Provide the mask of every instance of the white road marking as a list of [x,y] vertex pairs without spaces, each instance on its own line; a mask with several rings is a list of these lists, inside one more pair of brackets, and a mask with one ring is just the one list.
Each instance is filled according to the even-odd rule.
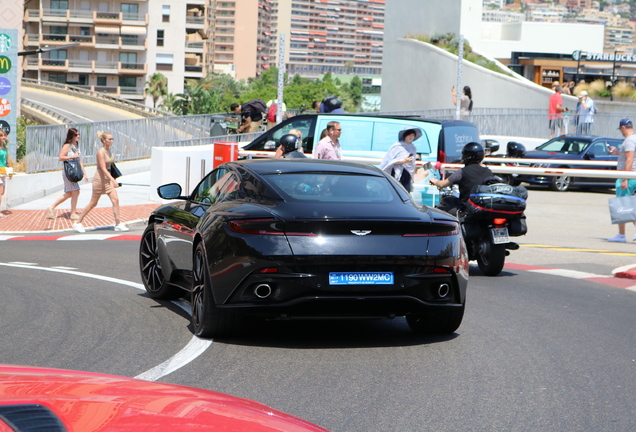
[[66,267],[62,266],[53,266],[50,268],[65,270],[79,270],[76,268]]
[[38,264],[36,263],[18,262],[11,262],[10,264],[20,265],[25,266],[35,266]]
[[59,241],[68,241],[73,240],[73,241],[77,240],[81,241],[96,240],[104,240],[112,237],[119,236],[119,234],[103,235],[105,234],[80,234],[76,235],[61,237],[56,240]]
[[[164,362],[135,377],[136,378],[152,381],[157,380],[177,370],[191,362],[203,353],[214,342],[210,339],[201,339],[194,335],[189,343],[181,350]],[[115,278],[75,271],[59,267],[54,268],[40,267],[35,267],[36,264],[24,263],[0,263],[1,266],[40,270],[45,271],[68,274],[111,282],[132,287],[141,290],[146,290],[142,283],[137,283]],[[191,307],[189,303],[182,300],[172,302],[191,315]]]
[[135,378],[150,381],[155,381],[181,368],[199,356],[212,344],[212,340],[201,339],[195,336],[194,336],[186,346],[179,352],[172,357],[161,364],[135,377]]
[[562,269],[539,269],[535,270],[527,270],[531,272],[553,275],[556,276],[567,277],[576,279],[599,278],[610,278],[614,276],[601,275],[590,273],[578,271]]

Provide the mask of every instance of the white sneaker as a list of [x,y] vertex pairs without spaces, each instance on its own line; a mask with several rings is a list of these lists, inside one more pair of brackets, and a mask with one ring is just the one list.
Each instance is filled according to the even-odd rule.
[[115,226],[114,229],[114,231],[129,231],[129,229],[125,224],[121,223],[120,224]]
[[606,240],[609,242],[616,242],[625,243],[626,241],[626,236],[623,234],[618,234],[615,236]]
[[74,230],[79,233],[85,233],[86,231],[82,224],[83,223],[73,223],[72,225]]

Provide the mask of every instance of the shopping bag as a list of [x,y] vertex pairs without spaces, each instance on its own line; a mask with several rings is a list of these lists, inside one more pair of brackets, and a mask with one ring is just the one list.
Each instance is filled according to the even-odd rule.
[[636,194],[631,196],[616,197],[608,199],[611,219],[611,223],[614,224],[632,222],[636,221]]
[[14,173],[13,168],[11,167],[0,167],[0,175],[13,175]]
[[83,179],[83,174],[80,163],[78,158],[75,158],[64,161],[64,171],[68,179],[72,182],[78,182]]

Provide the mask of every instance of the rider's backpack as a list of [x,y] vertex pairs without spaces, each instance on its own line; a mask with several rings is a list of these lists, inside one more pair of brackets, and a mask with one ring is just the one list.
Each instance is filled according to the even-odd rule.
[[269,108],[267,114],[267,121],[270,122],[276,122],[276,118],[277,110],[278,107],[277,104],[272,103]]

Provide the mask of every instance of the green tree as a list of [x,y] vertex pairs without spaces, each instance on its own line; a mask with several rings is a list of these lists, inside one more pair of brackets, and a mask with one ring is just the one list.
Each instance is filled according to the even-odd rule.
[[146,88],[147,93],[152,97],[153,103],[153,108],[156,108],[159,100],[163,98],[168,94],[168,90],[167,86],[168,82],[167,78],[161,73],[154,73],[149,80],[145,82]]
[[362,88],[363,88],[362,81],[359,76],[354,76],[351,81],[347,88],[348,98],[348,102],[349,102],[345,108],[346,111],[351,112],[357,112],[361,110],[362,106],[363,99]]

